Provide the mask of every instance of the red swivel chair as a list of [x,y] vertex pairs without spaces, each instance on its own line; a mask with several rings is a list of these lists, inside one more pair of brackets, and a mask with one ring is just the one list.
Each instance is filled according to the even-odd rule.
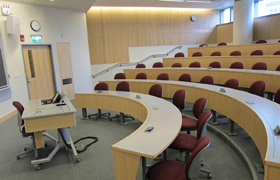
[[196,52],[192,54],[192,57],[202,57],[202,53],[200,52]]
[[[208,47],[208,45],[206,44],[200,44],[199,47]],[[280,40],[279,39],[279,41],[280,41]]]
[[261,50],[256,50],[254,51],[249,55],[254,56],[262,56],[263,55],[263,51]]
[[221,52],[218,51],[216,51],[214,52],[209,56],[221,56]]
[[219,43],[218,42],[217,46],[227,46],[227,43],[223,42]]
[[224,87],[226,87],[238,90],[239,85],[239,81],[236,79],[230,79],[226,81],[224,85]]
[[264,97],[264,95],[266,84],[264,81],[257,81],[255,82],[251,85],[249,89],[249,93],[254,94],[261,97]]
[[126,75],[123,73],[117,73],[114,77],[114,79],[126,79]]
[[173,97],[172,101],[173,99],[173,103],[180,111],[180,112],[184,109],[185,105],[185,100],[186,94],[187,92],[183,89],[179,89],[181,90],[177,90],[174,94]]
[[135,68],[146,68],[145,64],[137,64]]
[[179,77],[178,81],[179,81],[191,82],[191,75],[186,73],[184,74],[183,74]]
[[267,64],[264,62],[257,62],[259,63],[255,63],[252,67],[252,70],[267,70]]
[[174,57],[185,57],[183,52],[179,52],[177,53],[176,53]]
[[200,68],[201,66],[202,65],[198,62],[193,62],[188,66],[191,68]]
[[221,68],[221,63],[217,61],[213,62],[212,61],[209,65],[210,67],[215,68]]
[[276,51],[273,55],[280,55],[280,51]]
[[161,62],[157,62],[155,63],[154,63],[152,67],[155,68],[163,68],[163,63]]
[[211,76],[204,76],[200,81],[200,83],[213,85],[214,83],[214,78]]
[[279,90],[275,93],[274,102],[275,102],[279,104],[280,104],[280,89],[277,89]]
[[[198,119],[201,114],[203,113],[205,108],[208,101],[207,99],[202,97],[202,98],[197,99],[193,106],[193,114],[196,119]],[[182,122],[181,131],[187,131],[187,132],[189,135],[191,130],[192,131],[197,130],[198,126],[198,121],[194,119],[190,118],[182,118]]]
[[[101,109],[98,109],[98,113],[94,114],[88,115],[88,117],[90,120],[93,116],[94,118],[92,119],[96,120],[101,118],[106,117],[109,119],[110,119],[110,113],[101,113]],[[94,90],[99,91],[108,91],[109,89],[108,84],[103,82],[100,82],[102,83],[98,83],[95,87]]]
[[195,179],[199,174],[201,164],[202,156],[202,152],[207,148],[208,148],[211,142],[209,137],[205,136],[199,139],[194,146],[192,154],[191,154],[186,162],[186,163],[181,162],[172,160],[162,161],[155,164],[150,168],[149,169],[146,176],[147,180],[186,180]]
[[267,43],[267,41],[265,40],[259,40],[254,43],[256,44]]
[[233,69],[243,69],[243,63],[241,62],[235,62],[231,64],[230,68]]
[[280,41],[280,40],[278,40],[278,44]]
[[241,56],[241,52],[239,51],[234,51],[230,53],[230,56]]
[[157,76],[157,80],[169,80],[169,75],[166,73],[162,73]]
[[138,73],[135,78],[136,79],[147,79],[147,74],[145,73]]
[[175,63],[170,67],[182,67],[182,64],[180,63]]
[[276,71],[280,71],[280,65],[278,65],[276,69]]
[[149,94],[150,95],[160,98],[162,98],[162,89],[163,89],[161,84],[154,84],[154,85],[150,87]]

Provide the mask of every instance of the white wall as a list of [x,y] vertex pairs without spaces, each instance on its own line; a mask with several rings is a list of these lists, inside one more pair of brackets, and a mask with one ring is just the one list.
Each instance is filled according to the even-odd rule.
[[[21,43],[18,35],[11,35],[6,33],[7,23],[7,17],[0,14],[0,30],[2,37],[4,53],[8,74],[12,75],[9,79],[11,88],[8,92],[0,92],[0,96],[10,97],[3,100],[0,97],[0,117],[14,110],[13,106],[11,105],[13,100],[17,100],[24,104],[28,101],[29,98],[25,75],[24,63],[22,53],[22,45],[27,44],[33,44],[30,35],[33,34],[38,34],[42,35],[42,44],[51,45],[54,65],[55,69],[55,75],[57,90],[61,90],[59,67],[56,46],[57,42],[70,42],[70,48],[73,72],[73,76],[75,91],[87,90],[92,88],[91,74],[88,45],[86,21],[86,14],[81,12],[61,9],[38,6],[28,5],[17,3],[13,3],[4,1],[0,1],[0,4],[9,4],[10,12],[15,16],[20,16],[20,33],[25,36],[25,42]],[[41,29],[38,33],[31,30],[30,25],[31,20],[38,20],[41,25]],[[14,78],[14,73],[20,73],[22,78]]]

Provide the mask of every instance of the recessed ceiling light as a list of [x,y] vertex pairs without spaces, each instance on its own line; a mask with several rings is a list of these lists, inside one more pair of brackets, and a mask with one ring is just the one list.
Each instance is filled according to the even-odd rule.
[[54,0],[48,0],[51,1],[56,1]]

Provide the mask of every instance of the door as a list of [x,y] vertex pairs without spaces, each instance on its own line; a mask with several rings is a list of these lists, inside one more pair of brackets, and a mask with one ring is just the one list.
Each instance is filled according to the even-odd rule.
[[57,43],[57,47],[58,59],[59,63],[60,77],[61,81],[62,89],[68,98],[71,100],[75,99],[75,95],[73,81],[72,67],[70,49],[70,44],[68,43]]
[[50,46],[44,45],[34,46],[30,45],[30,46],[26,45],[28,46],[23,46],[23,53],[25,66],[26,74],[28,81],[28,85],[30,100],[37,99],[52,97],[55,93],[54,73],[53,72]]

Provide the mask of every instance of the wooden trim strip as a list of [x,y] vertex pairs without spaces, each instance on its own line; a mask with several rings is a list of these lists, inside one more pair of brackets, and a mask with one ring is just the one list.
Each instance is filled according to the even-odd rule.
[[0,123],[4,123],[3,122],[17,114],[17,110],[14,110],[1,117],[0,118]]

